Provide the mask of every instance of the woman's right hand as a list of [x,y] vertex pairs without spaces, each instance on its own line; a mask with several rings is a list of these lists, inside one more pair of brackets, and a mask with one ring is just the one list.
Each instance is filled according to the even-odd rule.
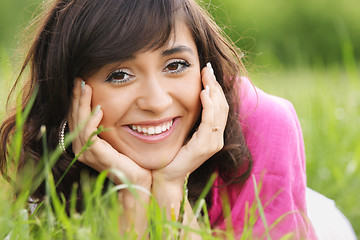
[[[125,174],[126,178],[133,184],[139,185],[148,189],[150,188],[152,181],[151,171],[143,168],[138,165],[131,159],[115,150],[109,143],[95,135],[90,139],[93,143],[86,151],[81,154],[78,160],[100,172],[107,169],[113,168],[118,170]],[[73,142],[72,145],[74,154],[78,154],[89,139],[92,133],[96,131],[100,123],[103,116],[103,112],[100,106],[96,107],[93,115],[91,117],[91,108],[92,88],[81,79],[77,78],[75,81],[75,85],[73,91],[73,96],[70,114],[68,117],[70,131],[74,131],[79,125],[81,128],[79,134]],[[120,179],[115,178],[114,181],[116,185],[121,183]]]
[[[93,144],[85,151],[80,155],[79,160],[99,172],[111,168],[121,171],[131,183],[142,187],[149,191],[151,187],[152,181],[151,171],[143,168],[138,165],[131,159],[115,150],[109,143],[95,135],[91,136],[94,131],[96,131],[100,123],[103,116],[103,112],[100,107],[97,107],[93,115],[91,115],[91,108],[92,88],[81,79],[76,78],[70,114],[68,117],[70,131],[74,131],[75,127],[82,126],[79,134],[72,144],[74,153],[78,154],[89,139],[91,137]],[[146,210],[143,205],[149,202],[149,195],[145,192],[141,191],[137,191],[138,196],[134,196],[132,192],[125,189],[118,192],[118,199],[124,210],[123,214],[119,215],[119,227],[120,233],[124,233],[130,228],[134,226],[140,236],[146,233],[147,223]],[[109,175],[116,185],[121,184],[121,180],[115,176]]]

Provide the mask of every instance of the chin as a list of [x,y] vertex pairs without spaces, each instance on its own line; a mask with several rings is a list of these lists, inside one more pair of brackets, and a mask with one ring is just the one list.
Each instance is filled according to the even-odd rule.
[[161,169],[168,165],[170,162],[168,163],[160,164],[156,163],[152,164],[147,163],[143,164],[138,163],[139,166],[146,169],[151,170],[156,170]]
[[158,154],[154,156],[148,156],[151,154],[145,154],[142,156],[140,156],[132,158],[140,167],[151,170],[155,170],[163,168],[172,162],[173,159],[175,154],[171,154],[167,153],[167,154],[160,155]]

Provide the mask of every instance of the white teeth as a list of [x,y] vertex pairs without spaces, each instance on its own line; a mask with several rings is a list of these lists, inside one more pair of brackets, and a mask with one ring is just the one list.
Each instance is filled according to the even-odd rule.
[[146,134],[150,135],[159,134],[168,130],[169,130],[173,123],[173,120],[170,120],[172,121],[166,123],[162,125],[149,127],[143,127],[135,125],[131,125],[129,126],[131,129],[140,133]]
[[155,131],[154,127],[150,127],[148,130],[148,134],[151,135],[155,133]]
[[160,126],[156,126],[158,127],[155,127],[155,132],[156,134],[160,134],[162,132],[162,128]]

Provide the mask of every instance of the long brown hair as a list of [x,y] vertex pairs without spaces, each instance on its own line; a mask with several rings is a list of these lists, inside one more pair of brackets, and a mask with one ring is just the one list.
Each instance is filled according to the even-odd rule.
[[[67,118],[70,107],[75,77],[79,76],[84,77],[88,76],[105,65],[124,59],[139,51],[160,48],[167,42],[173,32],[179,13],[184,18],[191,32],[197,46],[200,60],[200,65],[204,67],[207,62],[212,63],[217,79],[225,93],[230,109],[224,136],[224,148],[212,157],[190,175],[188,186],[190,201],[195,201],[211,175],[214,171],[218,172],[220,177],[228,184],[246,180],[249,176],[252,164],[252,159],[243,136],[238,118],[239,102],[237,85],[233,76],[241,76],[245,71],[236,49],[223,35],[220,29],[201,7],[192,0],[105,0],[101,1],[79,0],[56,0],[40,20],[41,25],[25,60],[19,77],[27,67],[30,71],[29,77],[25,85],[22,106],[24,110],[36,85],[38,89],[35,101],[25,125],[23,137],[23,152],[19,165],[20,170],[27,161],[39,162],[43,152],[42,142],[37,138],[41,126],[46,126],[48,143],[46,147],[50,150],[55,149],[58,143],[59,127],[62,121]],[[0,163],[1,173],[6,174],[6,162],[10,161],[6,147],[10,141],[15,128],[15,114],[11,114],[0,126],[0,150],[1,158]],[[69,199],[73,183],[80,183],[80,171],[85,170],[94,171],[77,161],[58,187],[57,191]],[[57,181],[73,159],[68,155],[62,155],[53,167],[54,177]],[[46,193],[41,185],[34,193],[34,197],[42,199]]]

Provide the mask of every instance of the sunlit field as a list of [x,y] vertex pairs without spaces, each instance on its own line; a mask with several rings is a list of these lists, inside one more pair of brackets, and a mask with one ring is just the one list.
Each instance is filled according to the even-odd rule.
[[[253,49],[254,38],[264,36],[254,36],[254,29],[249,27],[249,31],[240,30],[236,32],[249,38],[238,41],[239,45],[244,44],[246,64],[251,81],[265,92],[286,98],[294,104],[303,130],[307,162],[307,179],[309,187],[334,200],[337,206],[351,222],[359,239],[360,237],[360,74],[360,67],[357,52],[358,47],[351,38],[349,32],[353,27],[347,28],[339,18],[334,18],[335,36],[339,41],[338,52],[329,55],[325,60],[320,57],[321,52],[313,56],[308,52],[298,52],[304,40],[288,41],[283,57],[277,50],[266,45],[266,41],[262,41]],[[4,179],[0,178],[0,236],[3,240],[11,232],[11,239],[117,239],[117,215],[122,213],[121,207],[117,206],[114,194],[100,195],[100,186],[104,178],[98,180],[85,188],[88,192],[85,200],[88,205],[84,214],[73,214],[69,217],[65,213],[63,207],[53,193],[53,184],[51,174],[47,174],[49,195],[53,197],[44,206],[37,216],[30,216],[23,210],[26,206],[27,188],[15,200],[14,191]],[[8,92],[19,68],[13,49],[15,45],[4,44],[0,45],[0,120],[3,120],[6,113],[5,104]],[[149,212],[155,225],[148,229],[154,240],[161,236],[177,237],[179,227],[176,222],[166,221],[160,210],[153,206],[149,206]],[[235,7],[238,2],[229,0],[213,2],[221,7],[212,9],[219,14],[219,18],[226,20],[233,17],[231,11],[224,13],[226,9]],[[199,233],[205,239],[214,239],[206,218],[206,209],[204,209],[203,230]],[[254,9],[255,1],[247,6],[238,4],[238,8]],[[352,9],[346,5],[340,11],[352,13]],[[133,239],[135,233],[131,232],[123,239]],[[231,20],[232,26],[240,25],[241,21]],[[281,46],[281,37],[276,36],[274,40]],[[239,36],[234,33],[231,37],[237,42]],[[251,239],[251,228],[248,234],[244,239]],[[282,27],[279,19],[272,22]],[[255,32],[265,28],[260,26]],[[289,63],[291,56],[293,56],[293,62]],[[355,18],[349,15],[349,19]]]

